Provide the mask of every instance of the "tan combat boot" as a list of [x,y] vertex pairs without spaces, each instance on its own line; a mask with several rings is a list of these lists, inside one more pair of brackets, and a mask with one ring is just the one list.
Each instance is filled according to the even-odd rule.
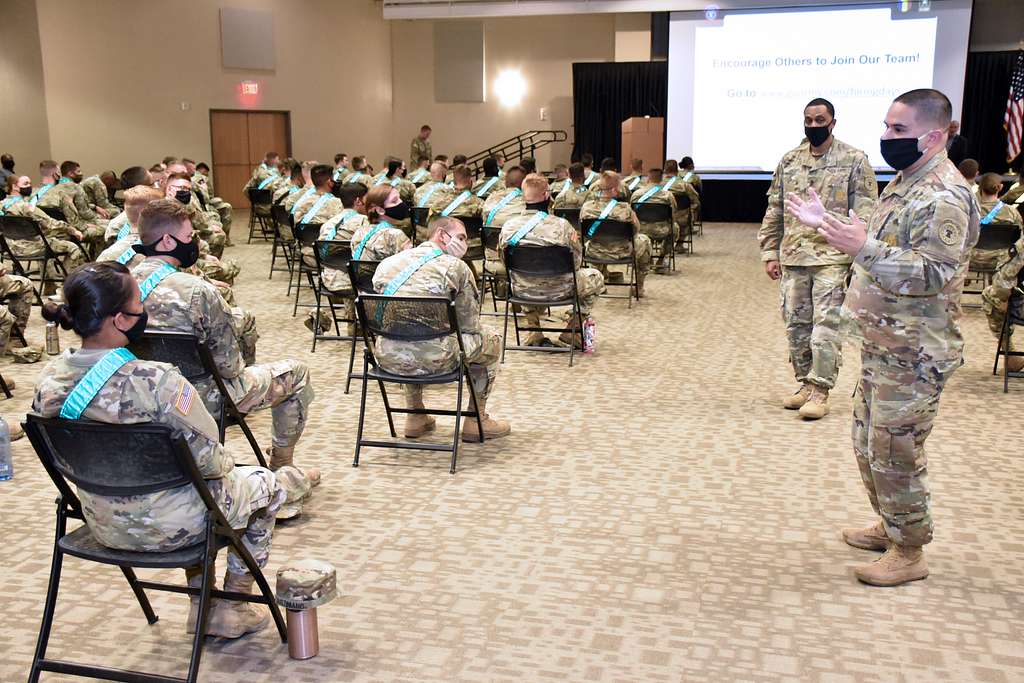
[[926,578],[929,574],[922,548],[918,546],[901,545],[893,543],[880,558],[870,564],[856,567],[854,571],[856,578],[862,582],[876,586],[891,587]]
[[813,385],[805,382],[796,393],[786,397],[783,401],[783,408],[790,410],[795,410],[800,408],[806,403],[812,392]]
[[891,542],[886,533],[883,525],[881,521],[867,528],[850,528],[842,530],[842,538],[849,545],[860,549],[885,551],[890,547]]
[[[207,635],[230,639],[238,638],[248,633],[257,632],[265,628],[269,621],[269,614],[265,608],[251,603],[224,599],[216,601],[212,607],[207,623]],[[251,594],[255,578],[248,574],[237,575],[227,571],[224,580],[224,591]]]
[[[199,610],[199,603],[200,599],[199,595],[190,595],[190,608],[186,626],[186,632],[191,635],[196,632]],[[188,585],[193,588],[200,589],[202,581],[202,566],[193,566],[185,569],[186,576]],[[211,598],[210,611],[211,615],[215,605],[218,601]],[[210,586],[211,590],[216,589],[216,582],[212,581]],[[215,572],[215,568],[211,568],[211,572]]]
[[637,282],[636,288],[637,298],[643,298],[645,294],[644,287],[647,273],[640,273],[638,272],[636,276]]
[[[483,437],[488,440],[505,436],[511,432],[511,427],[508,422],[491,418],[486,411],[486,401],[480,400],[479,409],[483,431]],[[462,432],[462,441],[467,442],[482,442],[480,431],[475,417],[464,417]]]
[[[436,421],[433,416],[424,414],[407,414],[405,420],[404,431],[403,431],[405,438],[418,438],[434,430],[436,426]],[[414,387],[407,389],[406,398],[406,407],[410,409],[424,409],[425,405],[422,398],[422,387]]]
[[[283,447],[271,446],[264,451],[269,457],[268,469],[275,471],[283,467],[293,465],[294,453],[295,446]],[[306,468],[300,470],[307,478],[312,486],[316,486],[320,483],[322,475],[318,468]]]
[[828,389],[816,385],[812,385],[811,393],[807,400],[799,409],[799,415],[803,418],[809,420],[816,420],[821,418],[829,413],[828,397],[829,393]]
[[[542,332],[536,331],[529,332],[523,341],[523,345],[528,346],[539,346],[544,345],[546,338]],[[540,312],[532,311],[524,314],[525,320],[525,327],[541,327]]]

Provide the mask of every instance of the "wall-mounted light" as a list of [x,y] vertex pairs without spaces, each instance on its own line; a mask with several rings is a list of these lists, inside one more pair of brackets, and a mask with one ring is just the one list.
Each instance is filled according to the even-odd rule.
[[521,101],[527,89],[526,82],[521,72],[513,69],[501,71],[494,82],[494,90],[496,95],[503,106],[510,107],[518,105]]

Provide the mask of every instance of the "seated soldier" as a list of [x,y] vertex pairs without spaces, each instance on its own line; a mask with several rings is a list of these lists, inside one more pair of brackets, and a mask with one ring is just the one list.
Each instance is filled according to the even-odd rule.
[[332,180],[336,183],[340,182],[349,169],[349,159],[347,154],[343,153],[336,153],[334,159],[334,171],[332,175]]
[[387,184],[398,190],[402,200],[408,204],[412,203],[416,189],[414,185],[404,178],[405,172],[405,163],[400,159],[392,157],[386,166],[384,172],[375,178],[372,187],[382,184]]
[[[11,334],[16,331],[23,336],[26,331],[34,296],[34,292],[31,281],[27,277],[9,274],[6,267],[0,262],[0,297],[5,305],[0,306],[0,357],[10,353],[17,362],[34,363],[41,359],[42,347],[34,345],[22,345],[18,339],[16,347],[11,345]],[[15,382],[10,379],[5,379],[8,389],[14,390]]]
[[[622,202],[615,198],[620,191],[621,181],[616,171],[603,171],[597,185],[600,190],[598,197],[588,199],[581,208],[581,222],[588,219],[614,220],[630,224],[634,227],[633,244],[617,243],[612,248],[598,242],[589,242],[587,248],[587,256],[597,258],[624,258],[632,255],[635,248],[637,295],[643,297],[645,279],[650,269],[652,257],[652,247],[650,238],[641,232],[638,220],[628,202]],[[608,266],[598,265],[598,269],[605,275]]]
[[[291,192],[289,187],[289,193],[283,196],[281,200],[283,207],[288,210],[294,219],[299,220],[295,216],[297,203],[306,199],[317,192],[312,180],[311,175],[312,168],[317,164],[307,161],[300,164],[300,171],[303,181],[302,186],[298,192]],[[292,170],[292,179],[290,184],[295,185],[294,172],[294,164]]]
[[[618,171],[616,163],[614,159],[610,157],[606,157],[601,160],[599,175],[602,175],[608,172],[614,172],[618,177]],[[620,177],[620,183],[614,197],[620,202],[629,204],[630,192]],[[599,176],[598,180],[590,184],[587,195],[586,200],[599,198],[603,193]]]
[[296,225],[302,224],[321,225],[343,211],[344,207],[341,202],[333,193],[334,183],[332,179],[333,171],[331,167],[325,164],[318,164],[311,168],[310,176],[314,189],[313,193],[306,193],[293,204],[292,213]]
[[[503,262],[505,257],[505,249],[507,245],[542,246],[566,246],[572,250],[576,270],[577,294],[582,315],[588,317],[605,284],[601,272],[592,268],[582,268],[582,247],[578,233],[568,221],[547,213],[550,201],[549,185],[542,175],[532,174],[521,181],[526,210],[504,222],[499,238],[498,249]],[[560,281],[547,278],[533,279],[527,276],[516,275],[513,280],[516,293],[527,297],[566,298],[571,294],[573,280],[570,274]],[[573,343],[582,348],[581,330],[574,336],[572,332],[574,320],[571,310],[564,314],[566,328],[558,340],[565,345]],[[527,327],[539,327],[541,314],[547,309],[542,306],[523,306]],[[524,343],[529,346],[552,345],[541,332],[531,332]]]
[[[176,198],[188,207],[193,226],[203,240],[207,242],[211,254],[218,258],[222,258],[227,239],[219,216],[216,211],[204,209],[200,203],[197,194],[192,186],[191,175],[182,161],[174,160],[168,166],[167,194],[168,198]],[[176,187],[172,194],[169,189],[172,184]],[[172,183],[172,178],[179,180]],[[185,184],[179,181],[184,178]],[[184,194],[187,189],[188,195]]]
[[[672,207],[672,216],[676,211],[675,197],[669,192],[661,188],[663,176],[661,168],[655,167],[648,171],[646,181],[641,184],[633,191],[630,201],[631,205],[645,204],[657,204],[668,205]],[[673,218],[663,222],[638,222],[640,232],[648,237],[652,243],[661,243],[660,254],[655,270],[659,273],[667,272],[668,266],[666,262],[674,246],[676,234],[676,226]]]
[[536,167],[536,161],[534,157],[527,156],[520,159],[519,165],[522,169],[525,176],[537,172]]
[[643,168],[644,164],[643,160],[635,157],[631,162],[631,173],[622,180],[625,185],[628,192],[632,193],[636,191],[644,181],[644,172]]
[[[176,436],[184,439],[218,507],[233,528],[243,532],[242,540],[260,568],[267,565],[276,513],[287,498],[274,473],[261,467],[236,466],[232,455],[220,444],[217,423],[196,396],[197,390],[172,365],[136,359],[124,346],[137,339],[147,326],[147,316],[140,299],[139,287],[123,265],[108,261],[79,268],[68,277],[64,287],[65,304],[45,303],[43,316],[82,337],[81,349],[69,349],[45,366],[37,382],[32,412],[47,418],[87,419],[109,424],[157,424],[172,428]],[[141,552],[167,552],[198,543],[206,533],[207,509],[190,483],[174,489],[128,497],[108,497],[79,489],[86,524],[93,535],[104,547]],[[265,609],[248,602],[214,599],[208,621],[207,635],[233,639],[263,629],[270,619]],[[254,580],[244,563],[229,549],[223,590],[251,594]],[[202,566],[185,568],[188,584],[195,589],[202,585]],[[199,595],[193,596],[186,631],[195,633],[199,601]],[[112,374],[100,373],[100,363],[116,367]]]
[[431,176],[430,170],[431,162],[429,157],[422,156],[418,159],[417,168],[407,176],[409,180],[417,189],[429,180]]
[[352,158],[351,167],[351,171],[342,178],[341,182],[346,184],[350,183],[359,182],[369,188],[372,181],[372,174],[368,173],[368,169],[365,156],[356,156]]
[[554,177],[550,185],[550,192],[553,197],[558,195],[565,186],[571,182],[569,178],[567,164],[559,163],[553,167]]
[[493,157],[489,157],[483,160],[483,177],[476,181],[473,185],[471,190],[478,199],[485,200],[494,191],[501,189],[501,180],[498,174],[497,160]]
[[671,193],[675,196],[684,194],[690,199],[690,207],[680,207],[680,198],[676,198],[676,210],[674,216],[676,224],[676,239],[678,240],[691,233],[695,212],[693,206],[699,206],[700,198],[692,184],[682,181],[676,161],[671,159],[665,161],[662,189]]
[[386,186],[379,186],[372,189],[364,198],[365,217],[361,216],[350,237],[353,260],[380,261],[403,250],[411,248],[412,244],[406,232],[394,226],[402,221],[408,212],[408,208],[395,190]]
[[[106,222],[88,207],[83,196],[79,197],[80,188],[69,178],[61,177],[56,162],[45,159],[40,165],[41,184],[28,201],[40,209],[53,209],[60,210],[64,217],[63,221],[75,229],[76,233],[72,233],[84,248],[88,249],[92,245],[101,246]],[[80,213],[79,203],[85,208],[85,213]],[[72,163],[71,170],[77,168],[77,164]],[[93,217],[88,220],[85,216]]]
[[696,173],[693,159],[689,156],[684,156],[679,163],[679,174],[684,182],[688,183],[694,187],[699,194],[702,189],[702,182],[700,176]]
[[295,193],[300,193],[306,186],[306,180],[303,170],[303,165],[295,161],[288,172],[289,182],[278,185],[272,196],[272,203],[275,205],[281,204],[288,198],[294,196],[297,201],[298,197]]
[[[482,208],[483,223],[488,229],[500,232],[505,222],[511,218],[519,215],[527,209],[521,185],[525,176],[521,167],[512,165],[504,175],[505,187],[491,192]],[[485,255],[487,271],[495,276],[496,280],[495,286],[499,297],[504,296],[505,286],[505,269],[498,252],[486,248]]]
[[[10,177],[15,180],[7,195],[0,205],[0,215],[20,216],[30,218],[39,224],[52,250],[63,258],[64,267],[69,272],[86,261],[86,255],[80,244],[82,233],[63,221],[53,219],[31,202],[32,192],[31,182],[28,176]],[[44,246],[41,240],[16,240],[7,238],[7,244],[15,256],[29,258],[37,257],[44,253]],[[54,278],[60,274],[53,263],[47,265],[48,276]]]
[[[458,165],[452,171],[454,181],[452,186],[442,186],[430,195],[425,205],[430,208],[431,221],[437,216],[458,218],[471,217],[480,217],[484,202],[474,195],[472,191],[473,181],[472,172],[467,165]],[[417,239],[422,241],[427,239],[428,227],[420,224],[417,228]]]
[[64,214],[68,221],[74,224],[83,234],[83,240],[90,249],[101,249],[103,245],[103,236],[108,220],[115,215],[117,211],[109,212],[105,208],[94,209],[81,185],[84,175],[78,162],[68,160],[63,162],[60,167],[61,176],[58,182],[57,190],[63,191],[71,197],[74,208],[73,215]]
[[[187,173],[173,173],[168,176],[163,187],[166,198],[181,203],[189,214],[190,221],[198,236],[205,225],[206,233],[217,238],[222,250],[225,238],[222,232],[215,232],[203,221],[210,216],[199,211],[191,191],[191,182]],[[232,284],[240,271],[240,266],[233,260],[219,258],[211,253],[212,249],[206,241],[199,235],[200,258],[196,266],[212,279]]]
[[[425,242],[412,249],[405,250],[384,260],[378,267],[373,280],[376,292],[404,296],[450,297],[454,301],[470,374],[477,397],[484,438],[491,439],[508,435],[511,430],[509,423],[491,418],[487,413],[487,401],[492,392],[501,354],[501,340],[498,335],[484,331],[480,324],[478,295],[473,274],[462,258],[468,249],[467,236],[462,222],[452,217],[442,217],[432,222]],[[433,374],[452,370],[458,357],[458,342],[450,337],[442,340],[414,341],[380,340],[374,352],[384,370],[404,375]],[[406,415],[404,434],[408,439],[421,436],[435,429],[435,420],[431,415]],[[404,385],[407,408],[423,409],[422,386]],[[482,441],[476,419],[468,418],[463,421],[462,440],[469,442]]]
[[1006,204],[1012,204],[1020,207],[1024,207],[1024,166],[1017,173],[1016,181],[1009,187],[1007,191],[1000,199]]
[[461,165],[465,165],[468,159],[465,154],[457,154],[452,159],[451,164],[448,164],[448,173],[446,177],[445,182],[450,185],[454,185],[454,168]]
[[413,205],[417,207],[426,207],[431,195],[445,185],[445,176],[447,172],[447,167],[443,162],[435,161],[430,168],[430,179],[419,186],[414,195]]
[[233,207],[219,196],[215,196],[212,183],[208,175],[209,167],[203,164],[206,168],[207,174],[200,173],[196,162],[184,157],[182,161],[191,177],[193,188],[200,196],[207,208],[216,212],[220,219],[223,230],[228,239],[227,246],[231,246],[230,233],[233,215]]
[[[193,266],[198,257],[198,245],[185,207],[175,201],[159,200],[150,204],[143,210],[139,227],[141,243],[135,249],[148,257],[131,271],[140,286],[151,329],[191,333],[207,345],[233,401],[243,413],[270,408],[273,418],[273,446],[269,449],[271,470],[293,464],[295,446],[304,428],[309,406],[314,396],[306,364],[293,360],[283,360],[260,365],[245,365],[236,318],[211,283],[177,269]],[[208,406],[217,406],[216,386],[211,383],[200,387],[202,397]],[[319,482],[319,472],[311,469],[308,473],[311,483]]]
[[[1002,187],[1002,178],[996,173],[986,173],[979,178],[978,187],[978,200],[981,216],[981,230],[985,226],[992,223],[1009,223],[1015,225],[1019,228],[1024,228],[1021,216],[1016,208],[996,198]],[[996,270],[1000,264],[1010,258],[1010,253],[1006,250],[981,250],[972,248],[969,268],[973,271],[986,271],[990,272]]]
[[[149,171],[140,166],[134,166],[126,169],[122,172],[119,182],[123,198],[126,191],[134,187],[142,185],[154,189],[155,183]],[[122,231],[127,220],[127,213],[123,210],[108,222],[104,235],[105,241],[107,245],[123,237]]]
[[584,183],[586,173],[582,164],[577,162],[570,165],[568,169],[568,180],[554,197],[551,203],[551,209],[580,209],[587,198],[587,189]]
[[254,170],[252,175],[243,188],[243,193],[245,193],[250,189],[256,189],[269,178],[273,178],[279,175],[278,168],[280,161],[279,153],[272,151],[266,153],[264,160]]
[[[1014,255],[1010,260],[1002,264],[993,277],[992,283],[985,288],[982,294],[983,306],[991,332],[998,339],[1000,338],[1011,295],[1016,287],[1021,270],[1024,269],[1024,235],[1016,243],[1011,251]],[[1020,356],[1005,357],[1006,368],[1012,372],[1024,371],[1024,357]],[[1004,351],[1021,351],[1013,343],[1014,325],[1008,328],[1009,336],[1005,344]],[[1024,310],[1017,310],[1016,315],[1024,318]],[[1018,301],[1024,300],[1018,292]]]
[[111,196],[120,187],[117,175],[110,169],[99,174],[88,177],[81,181],[80,186],[90,207],[98,214],[111,219],[119,213],[119,209],[111,202]]
[[594,159],[592,153],[584,153],[580,158],[580,162],[584,168],[584,186],[589,190],[597,180],[600,174],[593,169]]

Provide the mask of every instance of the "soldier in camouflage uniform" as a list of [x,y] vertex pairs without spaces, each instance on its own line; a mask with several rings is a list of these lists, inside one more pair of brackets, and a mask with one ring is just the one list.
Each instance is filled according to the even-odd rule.
[[112,171],[108,170],[96,175],[88,177],[81,181],[80,186],[84,193],[88,203],[94,211],[102,210],[108,218],[112,218],[119,213],[119,209],[109,200],[109,189],[119,189],[120,185],[117,175]]
[[411,248],[412,244],[406,232],[395,227],[395,219],[389,212],[393,214],[395,207],[400,206],[403,202],[394,189],[378,186],[367,193],[364,199],[365,216],[359,216],[352,219],[355,226],[350,236],[353,259],[368,261],[381,261],[401,251]]
[[588,189],[584,184],[586,172],[582,164],[577,162],[570,165],[568,169],[568,181],[562,185],[556,194],[553,186],[551,191],[553,198],[551,204],[551,209],[580,209],[588,198]]
[[645,180],[644,171],[644,163],[642,159],[635,158],[631,162],[631,171],[629,175],[623,178],[623,182],[626,186],[627,191],[631,193],[635,192]]
[[[46,304],[43,315],[82,336],[82,349],[69,349],[46,365],[38,380],[32,411],[44,417],[82,418],[110,424],[158,424],[170,427],[185,440],[216,503],[232,527],[243,532],[242,541],[260,568],[267,565],[276,513],[287,496],[272,471],[259,467],[236,466],[231,454],[219,443],[217,423],[197,397],[197,391],[172,365],[127,357],[118,359],[120,366],[102,385],[91,389],[83,379],[103,359],[110,363],[128,342],[145,329],[145,315],[138,287],[123,265],[105,262],[80,268],[67,279],[64,292],[67,304]],[[88,528],[101,544],[116,549],[147,552],[166,552],[193,545],[205,536],[207,509],[191,484],[167,491],[128,497],[109,497],[78,490]],[[269,620],[266,611],[243,602],[215,600],[207,626],[207,634],[231,639],[263,628]],[[229,550],[224,590],[251,593],[254,580],[243,561]],[[185,569],[189,585],[198,589],[202,579],[201,565]],[[187,630],[194,633],[198,614],[198,596],[193,596]],[[73,394],[84,403],[84,409],[75,409],[76,401],[67,400]]]
[[474,183],[471,190],[476,197],[483,201],[493,192],[503,188],[503,184],[501,178],[498,174],[497,160],[493,157],[489,157],[483,160],[483,176]]
[[[135,247],[148,257],[131,271],[141,286],[151,329],[191,333],[208,345],[214,362],[233,401],[243,413],[270,408],[273,418],[273,444],[270,462],[271,470],[292,464],[295,446],[303,430],[314,393],[306,364],[293,360],[283,360],[261,365],[246,364],[236,319],[214,287],[200,278],[178,271],[178,267],[190,267],[195,260],[197,249],[193,244],[193,233],[184,207],[174,201],[158,200],[144,208],[140,222],[140,237],[143,243]],[[218,405],[215,385],[200,386],[202,398],[212,406]],[[319,480],[319,472],[309,471],[311,479]]]
[[[473,182],[472,173],[468,166],[458,165],[452,169],[453,179],[452,185],[445,185],[432,192],[426,200],[425,204],[430,210],[429,222],[442,217],[466,218],[470,217],[474,218],[481,217],[484,202],[472,192]],[[427,226],[419,225],[417,229],[417,239],[421,241],[425,240],[429,231]],[[471,240],[470,247],[480,247],[478,238],[475,243]]]
[[563,163],[558,163],[552,168],[554,176],[550,184],[550,193],[554,198],[570,181],[568,173],[568,166]]
[[679,161],[679,170],[678,174],[683,181],[688,183],[700,192],[702,188],[702,181],[700,176],[696,173],[693,158],[686,156]]
[[[634,231],[632,248],[621,242],[611,247],[599,242],[591,241],[587,244],[587,258],[611,259],[624,258],[635,255],[636,269],[636,290],[638,298],[644,295],[644,284],[651,266],[652,256],[652,244],[650,238],[641,232],[639,222],[629,203],[617,200],[622,184],[618,173],[611,171],[604,171],[596,184],[600,192],[596,197],[590,198],[582,205],[580,216],[581,220],[602,218],[632,224]],[[598,270],[606,277],[608,267],[599,263]]]
[[429,157],[423,157],[419,159],[416,167],[409,172],[407,178],[414,186],[417,189],[430,180],[431,176],[430,170],[431,160]]
[[[0,297],[6,305],[0,307],[0,358],[10,351],[21,362],[35,362],[39,361],[38,349],[30,347],[15,349],[9,348],[11,334],[16,330],[24,336],[29,318],[34,294],[32,284],[28,278],[9,274],[4,266],[0,263]],[[7,380],[8,387],[13,388],[13,381]]]
[[372,187],[382,184],[387,184],[396,189],[403,201],[410,205],[413,201],[416,190],[416,186],[412,183],[404,178],[405,172],[405,168],[404,163],[400,159],[392,158],[387,164],[384,171],[375,178],[371,186]]
[[[994,223],[1007,223],[1015,225],[1019,228],[1024,228],[1024,222],[1016,208],[998,199],[997,196],[1002,187],[1002,181],[1000,175],[993,173],[986,173],[979,178],[977,195],[979,206],[982,226]],[[994,271],[1004,262],[1010,258],[1007,250],[984,250],[974,249],[971,255],[970,270],[975,271]]]
[[417,167],[420,159],[424,157],[428,159],[433,158],[432,148],[429,140],[432,130],[429,125],[422,125],[419,134],[411,140],[410,146],[409,167],[413,168]]
[[[1012,258],[1000,266],[994,275],[991,283],[982,292],[983,306],[991,332],[998,339],[1000,338],[1011,295],[1017,285],[1021,270],[1024,269],[1024,236],[1021,237],[1010,251]],[[1016,356],[1005,357],[1006,368],[1012,372],[1024,371],[1024,357]],[[1009,336],[1005,343],[1005,351],[1019,351],[1013,343],[1014,326],[1008,329]],[[1016,315],[1024,319],[1024,310],[1016,310]],[[1024,292],[1018,294],[1017,302],[1024,301]]]
[[185,158],[182,160],[191,176],[193,188],[202,198],[207,207],[217,212],[220,218],[223,230],[228,237],[228,246],[230,246],[230,233],[233,216],[233,206],[215,194],[212,179],[208,176],[209,167],[202,163],[207,173],[203,173],[193,160]]
[[[80,242],[88,248],[101,248],[107,220],[89,208],[83,191],[71,177],[61,177],[55,162],[47,160],[40,163],[41,185],[28,201],[40,209],[58,209],[63,213],[65,222],[81,234]],[[64,162],[61,167],[80,173],[76,162]]]
[[[416,248],[405,250],[384,260],[378,267],[373,279],[374,290],[401,296],[450,297],[454,302],[470,374],[477,397],[484,438],[491,439],[507,435],[511,430],[509,423],[491,418],[487,412],[487,402],[493,389],[501,354],[501,337],[484,331],[480,324],[478,291],[472,271],[462,259],[468,248],[466,231],[461,221],[451,217],[442,217],[432,222],[427,240]],[[405,375],[433,374],[453,370],[459,355],[458,340],[449,338],[417,341],[378,340],[375,354],[384,370]],[[404,433],[407,438],[418,438],[435,428],[433,416],[409,414],[406,418]],[[422,387],[404,384],[407,408],[423,409]],[[481,442],[480,428],[474,418],[463,421],[462,441]],[[403,272],[410,267],[416,267],[411,274]]]
[[1018,173],[1017,180],[1012,184],[1004,195],[1000,199],[1005,203],[1015,205],[1018,207],[1024,207],[1024,167]]
[[[675,199],[671,192],[662,189],[663,174],[661,169],[656,167],[650,169],[645,179],[641,177],[632,192],[630,203],[634,207],[639,204],[658,204],[671,206],[674,214],[676,210]],[[660,242],[661,246],[656,272],[666,272],[667,268],[665,262],[673,247],[677,232],[677,227],[674,220],[647,222],[641,222],[637,219],[640,232],[648,237],[652,244]],[[626,187],[633,185],[631,180]]]
[[363,184],[369,189],[373,177],[367,165],[365,156],[357,156],[352,158],[351,171],[343,176],[341,182],[345,184],[358,182]]
[[257,188],[265,181],[269,178],[275,178],[280,175],[278,168],[280,161],[280,155],[276,152],[271,151],[266,153],[264,161],[259,164],[254,170],[252,175],[243,188],[243,194],[250,189]]
[[979,211],[972,191],[947,157],[945,145],[952,108],[946,95],[932,89],[913,90],[897,97],[887,112],[881,148],[885,161],[899,172],[883,191],[866,224],[850,209],[849,223],[836,217],[814,194],[806,201],[794,194],[787,195],[786,208],[804,224],[818,230],[831,246],[854,258],[852,278],[843,307],[843,316],[852,322],[854,338],[861,344],[861,378],[854,401],[853,445],[864,484],[880,521],[868,528],[843,530],[844,541],[856,547],[886,551],[875,563],[854,569],[859,581],[889,587],[928,576],[922,547],[932,540],[933,528],[924,444],[933,427],[943,386],[962,362],[963,340],[959,326],[961,293],[971,250],[979,235]]
[[[39,224],[52,250],[63,258],[64,267],[69,272],[86,261],[86,254],[78,242],[83,234],[63,221],[53,219],[31,202],[32,186],[28,176],[20,176],[15,183],[16,194],[9,196],[0,202],[0,215],[20,216],[30,218]],[[16,256],[29,258],[42,255],[44,248],[41,240],[19,240],[7,239],[7,244]],[[59,272],[53,264],[47,264],[48,277],[57,277]]]
[[[504,259],[506,247],[517,233],[531,225],[539,213],[545,215],[518,238],[518,244],[526,246],[566,246],[572,251],[576,270],[577,295],[582,315],[586,317],[591,315],[592,308],[604,287],[604,280],[598,269],[582,267],[582,247],[578,233],[568,221],[547,213],[550,200],[549,186],[546,180],[537,173],[524,178],[522,185],[525,202],[525,211],[505,222],[499,235],[498,248],[500,256]],[[572,279],[568,276],[553,278],[535,278],[517,275],[512,279],[516,293],[527,297],[534,296],[539,298],[570,297],[572,290]],[[573,321],[571,311],[565,314],[566,330],[560,336],[559,341],[566,345],[573,343],[581,345],[580,334],[572,335]],[[539,327],[541,315],[547,307],[523,306],[527,327]],[[524,343],[528,346],[551,345],[541,332],[531,332]]]
[[169,199],[175,199],[183,204],[187,208],[193,228],[202,239],[207,243],[210,254],[219,259],[222,257],[226,242],[226,236],[215,211],[203,211],[192,189],[190,177],[183,171],[174,170],[170,172],[164,186],[165,196]]
[[445,177],[447,173],[447,167],[443,162],[437,161],[430,165],[430,174],[429,179],[418,186],[414,194],[413,206],[418,207],[424,207],[432,194],[439,190],[445,183]]
[[831,246],[814,230],[802,225],[784,211],[783,198],[789,192],[805,197],[815,191],[832,215],[845,217],[851,209],[861,216],[869,216],[877,198],[877,185],[867,156],[863,152],[833,138],[834,108],[828,101],[819,98],[811,101],[804,109],[805,141],[784,155],[775,172],[768,194],[768,208],[758,235],[765,271],[773,279],[781,279],[780,294],[791,360],[800,389],[783,400],[784,408],[798,410],[804,419],[819,419],[829,412],[828,394],[835,383],[841,361],[839,318],[851,256]]

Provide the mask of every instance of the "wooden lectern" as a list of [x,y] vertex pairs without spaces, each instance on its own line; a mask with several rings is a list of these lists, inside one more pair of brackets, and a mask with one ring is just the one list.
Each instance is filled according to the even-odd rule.
[[644,160],[644,168],[662,167],[664,159],[664,119],[660,117],[634,117],[623,121],[621,125],[622,139],[622,157],[620,167],[624,175],[629,173],[632,159],[637,158]]

